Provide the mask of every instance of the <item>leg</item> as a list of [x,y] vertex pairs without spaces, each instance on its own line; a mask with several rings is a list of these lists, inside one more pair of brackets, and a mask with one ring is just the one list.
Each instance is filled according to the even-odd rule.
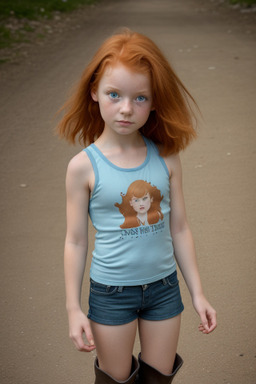
[[109,375],[110,375],[118,381],[125,381],[131,375],[132,355],[137,327],[137,320],[124,325],[112,326],[104,325],[91,321],[91,325],[96,347],[99,364],[100,369],[104,371]]
[[171,374],[176,354],[180,329],[181,315],[179,315],[169,319],[161,321],[150,321],[139,319],[139,331],[141,346],[141,359],[149,365],[155,368],[163,374],[167,375]]

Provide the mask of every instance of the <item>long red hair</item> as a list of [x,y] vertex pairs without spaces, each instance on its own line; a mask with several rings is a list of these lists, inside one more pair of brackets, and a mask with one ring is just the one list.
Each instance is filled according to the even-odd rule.
[[159,189],[155,186],[153,186],[149,183],[143,180],[136,180],[129,186],[126,195],[121,194],[122,200],[121,204],[117,203],[114,204],[119,210],[125,219],[124,223],[119,227],[123,228],[121,229],[128,228],[138,227],[140,224],[137,218],[137,213],[134,209],[130,204],[130,200],[134,197],[139,198],[145,196],[148,192],[152,201],[150,208],[147,214],[147,218],[149,225],[158,223],[160,219],[162,220],[164,216],[161,210],[160,204],[163,198]]
[[143,135],[161,146],[161,155],[167,155],[173,153],[177,153],[185,148],[196,135],[194,127],[195,114],[191,106],[196,104],[193,98],[178,77],[160,50],[152,40],[141,34],[126,29],[112,36],[106,40],[98,50],[84,72],[76,90],[71,97],[64,105],[60,111],[65,111],[64,115],[57,128],[57,134],[74,144],[77,137],[85,146],[94,142],[102,134],[104,127],[104,122],[101,117],[98,105],[91,97],[91,91],[96,90],[100,80],[107,66],[114,66],[119,62],[133,71],[150,75],[154,108],[144,126],[139,129]]

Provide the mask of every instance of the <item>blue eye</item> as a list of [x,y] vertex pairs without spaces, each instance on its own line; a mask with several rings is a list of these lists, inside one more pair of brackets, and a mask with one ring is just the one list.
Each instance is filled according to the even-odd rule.
[[139,102],[142,102],[146,100],[147,99],[143,96],[139,96],[135,99]]
[[119,97],[118,93],[116,92],[110,92],[109,95],[112,99],[115,99]]

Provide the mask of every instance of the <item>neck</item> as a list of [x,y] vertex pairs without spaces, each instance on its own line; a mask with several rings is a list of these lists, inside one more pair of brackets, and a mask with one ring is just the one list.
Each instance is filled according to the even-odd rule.
[[129,135],[121,135],[117,134],[114,132],[108,132],[104,128],[104,130],[100,137],[95,142],[97,146],[101,149],[110,149],[115,147],[116,148],[118,147],[123,150],[127,150],[131,148],[137,148],[142,146],[143,145],[144,147],[144,141],[140,133],[137,131]]
[[94,142],[98,148],[108,160],[117,166],[124,168],[132,168],[137,167],[143,163],[147,155],[147,146],[139,132],[135,132],[130,135],[124,135],[110,134],[106,134],[104,131],[101,136]]
[[145,224],[145,222],[147,219],[147,213],[143,213],[143,214],[138,213],[137,216],[137,217],[141,223]]

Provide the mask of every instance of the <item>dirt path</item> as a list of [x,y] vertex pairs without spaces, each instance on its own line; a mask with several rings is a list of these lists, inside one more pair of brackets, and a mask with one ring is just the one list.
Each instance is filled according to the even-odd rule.
[[[87,61],[101,41],[118,27],[125,25],[149,35],[164,49],[180,76],[197,100],[204,116],[199,138],[182,156],[184,168],[184,186],[189,216],[196,243],[203,284],[210,300],[218,312],[219,327],[213,335],[203,336],[197,332],[198,319],[192,308],[187,290],[181,281],[185,306],[179,351],[186,361],[176,380],[181,384],[255,384],[256,367],[255,296],[255,231],[256,217],[255,204],[256,188],[255,167],[256,161],[255,98],[255,16],[226,8],[218,1],[186,0],[129,0],[117,1],[105,0],[101,5],[76,14],[65,31],[41,47],[31,48],[28,57],[20,63],[1,67],[0,95],[1,99],[1,197],[0,206],[2,227],[1,236],[1,372],[0,380],[2,384],[93,384],[93,355],[79,354],[69,341],[65,306],[62,258],[65,229],[65,200],[64,181],[67,161],[81,149],[71,147],[53,137],[53,115],[65,99],[69,88],[79,77]],[[85,308],[87,283],[84,289]]]

